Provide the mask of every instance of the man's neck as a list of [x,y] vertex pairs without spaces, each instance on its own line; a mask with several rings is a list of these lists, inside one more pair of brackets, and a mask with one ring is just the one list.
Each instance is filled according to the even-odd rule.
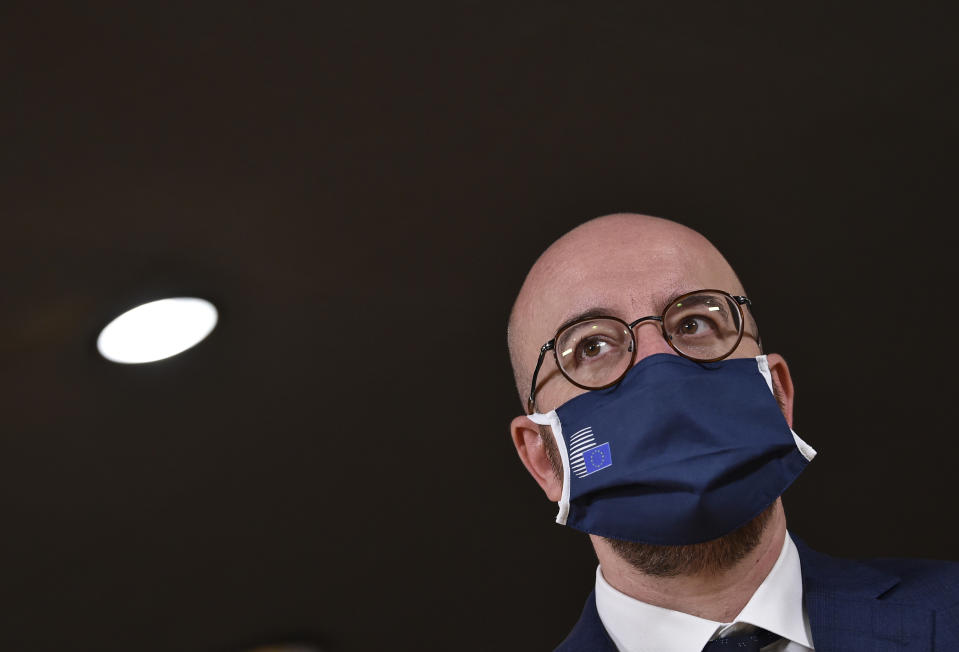
[[648,575],[636,569],[614,552],[607,542],[598,537],[591,536],[604,578],[615,589],[642,602],[722,623],[732,622],[745,606],[776,563],[785,540],[786,524],[782,506],[778,503],[765,529],[758,545],[732,568],[726,570],[673,577],[661,577]]

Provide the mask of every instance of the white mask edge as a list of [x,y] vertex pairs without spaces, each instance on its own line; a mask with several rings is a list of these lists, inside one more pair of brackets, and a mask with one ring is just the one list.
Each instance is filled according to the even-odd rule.
[[[809,463],[817,455],[817,451],[797,435],[790,426],[790,432],[791,432],[798,450]],[[759,373],[763,376],[770,391],[775,396],[768,363],[767,355],[760,355],[756,357]]]
[[565,442],[559,417],[557,411],[553,410],[546,414],[534,413],[527,416],[536,424],[550,427],[556,445],[561,457],[563,472],[561,497],[557,504],[558,511],[555,521],[561,525],[565,525],[568,517],[570,504],[569,500],[570,492],[570,468],[567,448]]

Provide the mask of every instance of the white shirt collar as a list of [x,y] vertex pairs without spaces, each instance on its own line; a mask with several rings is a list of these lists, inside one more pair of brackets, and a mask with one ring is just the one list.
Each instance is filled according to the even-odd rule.
[[601,568],[597,568],[595,590],[597,611],[605,628],[621,652],[662,652],[700,650],[717,634],[726,635],[738,629],[735,624],[746,623],[764,628],[812,650],[811,631],[802,598],[802,579],[799,555],[795,545],[787,532],[779,557],[774,566],[733,623],[724,624],[641,602],[614,589],[603,577]]

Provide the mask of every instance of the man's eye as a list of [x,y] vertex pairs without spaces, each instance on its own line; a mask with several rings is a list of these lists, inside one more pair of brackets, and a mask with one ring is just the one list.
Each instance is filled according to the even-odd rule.
[[604,353],[608,347],[608,343],[602,340],[593,338],[582,341],[579,346],[579,353],[578,357],[581,359],[586,359],[598,357]]
[[679,334],[684,336],[703,335],[707,334],[714,330],[711,321],[702,317],[686,317],[679,324]]

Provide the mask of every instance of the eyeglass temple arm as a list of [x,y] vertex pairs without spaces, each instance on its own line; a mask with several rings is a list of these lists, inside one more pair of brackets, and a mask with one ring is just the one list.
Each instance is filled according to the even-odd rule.
[[545,356],[546,352],[553,349],[555,344],[555,338],[546,343],[541,347],[537,363],[534,370],[527,405],[527,414],[531,414],[534,412],[533,408],[536,383],[537,377]]
[[[745,296],[739,295],[731,295],[734,300],[740,305],[744,305],[751,309],[752,303],[750,299]],[[758,332],[754,336],[761,352],[763,351],[761,338]]]

